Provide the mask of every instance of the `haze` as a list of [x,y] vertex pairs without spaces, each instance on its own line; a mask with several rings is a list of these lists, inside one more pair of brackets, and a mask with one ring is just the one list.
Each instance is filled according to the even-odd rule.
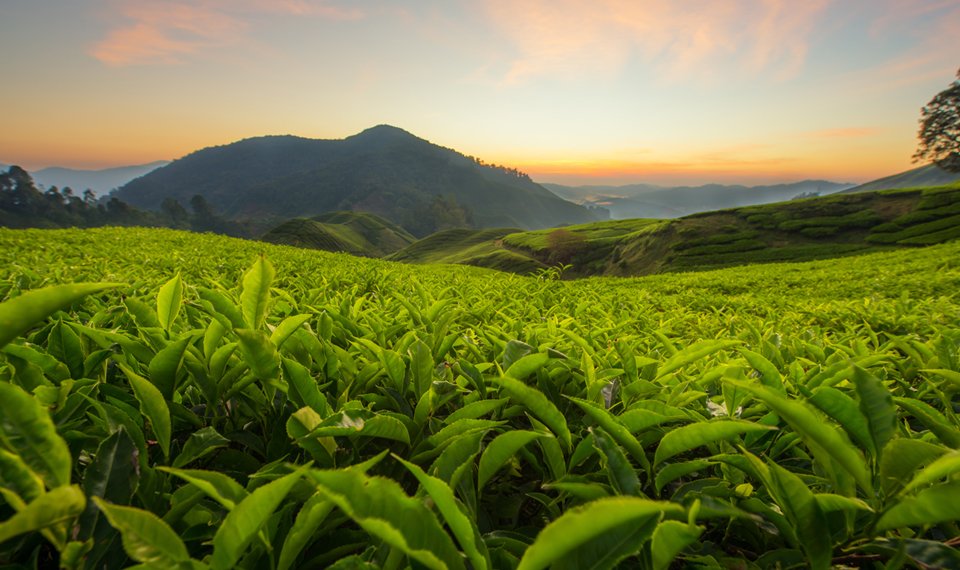
[[506,0],[393,2],[386,0],[343,2],[312,0],[3,0],[0,21],[0,70],[5,84],[1,94],[0,161],[35,169],[53,165],[80,168],[101,168],[177,158],[200,148],[266,134],[291,134],[315,138],[342,138],[379,123],[393,124],[441,145],[528,172],[536,181],[575,184],[663,183],[766,183],[815,178],[861,182],[910,168],[920,107],[952,80],[960,61],[960,6],[955,0],[712,0]]

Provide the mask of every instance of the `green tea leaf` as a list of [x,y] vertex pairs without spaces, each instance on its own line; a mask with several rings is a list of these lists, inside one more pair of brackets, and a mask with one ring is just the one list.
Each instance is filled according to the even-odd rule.
[[[139,451],[135,443],[122,426],[99,445],[93,460],[84,473],[83,488],[85,495],[89,498],[98,497],[112,504],[128,505],[137,488],[139,480]],[[109,523],[102,518],[100,509],[91,500],[78,521],[77,539],[83,541],[93,538],[94,542],[92,549],[87,555],[88,562],[94,563],[103,556],[113,543],[115,532]]]
[[927,488],[912,496],[905,497],[883,513],[876,525],[876,531],[884,531],[903,527],[929,525],[945,522],[960,520],[960,481]]
[[23,500],[29,502],[44,493],[43,480],[33,471],[27,465],[20,456],[0,448],[0,488],[5,488],[10,490]]
[[26,332],[37,323],[58,311],[66,308],[88,295],[121,286],[115,283],[81,283],[53,286],[25,292],[19,296],[0,303],[0,348],[6,345],[12,340]]
[[622,450],[601,427],[592,427],[588,429],[591,434],[594,446],[602,455],[605,459],[608,476],[611,484],[620,494],[634,496],[644,496],[639,478],[636,470],[631,464]]
[[21,510],[6,520],[0,523],[0,543],[20,535],[45,529],[71,521],[82,513],[86,504],[86,497],[77,485],[59,487],[38,497]]
[[946,448],[926,441],[901,438],[890,440],[886,447],[880,463],[879,474],[882,488],[887,494],[891,494],[899,488],[903,486],[920,466],[930,464],[950,450]]
[[332,412],[326,399],[320,391],[317,382],[311,375],[309,370],[298,362],[284,357],[281,361],[284,377],[289,384],[288,394],[291,400],[299,407],[309,407],[322,417],[329,416]]
[[960,472],[960,451],[954,451],[941,456],[915,475],[904,487],[902,492],[906,493],[918,488],[938,481],[954,474]]
[[510,400],[505,398],[500,399],[487,399],[476,401],[450,413],[444,420],[445,423],[451,424],[461,419],[478,419],[503,407]]
[[551,401],[541,392],[513,378],[505,376],[495,380],[501,390],[513,400],[527,409],[550,429],[568,452],[572,449],[572,438],[565,417]]
[[769,426],[738,420],[728,420],[722,419],[691,424],[677,428],[667,433],[661,440],[656,452],[654,464],[658,465],[665,460],[684,452],[708,444],[723,440],[728,440],[747,433],[759,433],[775,429]]
[[231,441],[221,435],[210,425],[191,434],[173,463],[173,468],[180,468],[202,457],[211,453],[217,449],[225,447],[229,445]]
[[503,375],[519,380],[523,380],[547,364],[549,360],[549,355],[545,353],[533,353],[522,357],[514,361]]
[[72,460],[70,451],[66,443],[58,434],[48,411],[33,397],[17,386],[0,381],[0,441],[9,449],[17,454],[29,468],[42,478],[48,489],[53,489],[70,483]]
[[214,547],[210,567],[215,570],[230,570],[234,567],[261,527],[272,514],[303,475],[308,466],[303,466],[292,473],[259,487],[236,505],[224,519],[213,538]]
[[233,328],[246,328],[247,326],[244,319],[244,315],[234,302],[222,292],[207,288],[199,287],[197,289],[201,299],[207,301],[216,313],[227,319]]
[[644,449],[640,443],[627,427],[622,424],[619,419],[606,410],[586,400],[575,398],[568,398],[583,410],[590,419],[594,421],[634,458],[645,469],[649,471],[650,465]]
[[789,399],[767,388],[738,382],[734,384],[749,392],[762,401],[773,411],[780,415],[804,440],[812,443],[815,455],[823,453],[828,455],[847,471],[865,491],[872,493],[872,482],[863,459],[856,449],[831,426],[825,423],[806,405]]
[[176,375],[185,351],[193,338],[186,336],[177,340],[158,352],[149,363],[148,371],[149,379],[160,391],[166,400],[172,400],[176,382]]
[[93,501],[106,516],[108,520],[121,534],[124,549],[133,560],[146,564],[174,567],[190,558],[187,549],[177,533],[158,517],[150,512],[136,508],[109,504],[98,497],[94,497]]
[[890,393],[879,380],[860,367],[855,366],[853,381],[860,400],[860,408],[869,425],[875,448],[879,453],[884,447],[894,434],[897,420],[897,411]]
[[699,526],[694,526],[678,521],[668,520],[660,523],[653,534],[651,548],[653,566],[654,570],[664,570],[669,568],[674,559],[686,548],[695,542],[703,532],[704,528]]
[[658,368],[657,373],[658,378],[662,378],[668,374],[719,351],[736,346],[743,343],[741,341],[731,340],[702,340],[694,343],[672,356]]
[[286,318],[274,329],[270,336],[270,340],[275,346],[279,348],[311,318],[311,315],[294,315]]
[[239,341],[239,345],[244,362],[248,365],[257,378],[263,381],[276,378],[279,374],[280,358],[276,346],[272,343],[267,335],[260,331],[249,329],[235,329]]
[[230,477],[222,473],[213,471],[171,468],[167,467],[157,467],[159,471],[167,472],[182,479],[195,486],[206,494],[229,510],[233,510],[239,502],[243,501],[248,495],[246,490]]
[[428,475],[418,466],[400,458],[396,457],[417,479],[422,487],[431,497],[457,541],[460,545],[474,569],[483,570],[490,567],[489,556],[476,524],[468,515],[462,505],[457,501],[451,488],[442,480]]
[[168,330],[178,316],[182,304],[183,288],[183,282],[179,273],[160,288],[157,298],[157,316],[161,327]]
[[422,502],[407,496],[395,481],[380,477],[371,477],[348,470],[330,471],[313,470],[307,474],[318,486],[321,491],[355,522],[369,534],[382,540],[428,568],[439,570],[461,570],[465,568],[460,554],[433,514]]
[[269,289],[275,275],[274,267],[262,254],[243,276],[240,301],[243,317],[247,328],[256,330],[260,328],[265,316],[269,299]]
[[838,422],[850,436],[860,444],[873,458],[878,456],[875,440],[872,435],[868,421],[857,401],[845,393],[835,388],[828,386],[824,386],[817,389],[809,399],[812,404]]
[[[523,555],[517,570],[539,570],[571,556],[576,550],[586,547],[593,541],[600,539],[611,533],[622,535],[650,520],[657,521],[663,516],[683,517],[684,509],[676,504],[633,497],[612,497],[593,501],[581,507],[571,509],[545,527]],[[643,544],[642,536],[629,546],[633,552],[639,551]],[[617,560],[611,560],[604,568],[610,568]]]
[[148,418],[165,457],[169,457],[171,437],[171,422],[169,408],[160,391],[150,382],[136,373],[126,365],[118,362],[118,366],[127,377],[139,403],[141,412]]
[[795,528],[810,567],[814,569],[829,569],[832,558],[832,542],[827,521],[813,493],[798,476],[773,462],[768,462],[771,487],[770,492],[776,497],[777,503]]
[[949,421],[936,409],[922,401],[915,398],[894,398],[895,403],[914,417],[935,435],[946,445],[954,449],[960,449],[960,430],[951,426]]
[[306,501],[298,513],[295,521],[285,539],[277,566],[278,570],[287,570],[295,563],[296,559],[312,539],[316,539],[317,530],[333,509],[335,505],[321,492],[317,492]]
[[500,434],[487,445],[483,452],[479,463],[478,484],[478,491],[483,489],[487,482],[522,448],[534,440],[545,436],[534,432],[523,430],[514,430]]

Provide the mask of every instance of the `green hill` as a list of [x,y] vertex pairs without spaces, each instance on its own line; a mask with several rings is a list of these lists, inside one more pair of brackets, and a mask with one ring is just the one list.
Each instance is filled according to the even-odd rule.
[[562,199],[515,170],[488,165],[450,149],[440,147],[400,129],[383,124],[342,140],[319,140],[288,136],[259,137],[197,151],[125,185],[113,194],[134,207],[156,210],[169,198],[186,205],[195,193],[203,196],[215,211],[232,219],[250,219],[265,223],[267,228],[292,217],[309,217],[330,211],[353,210],[375,213],[398,224],[414,235],[424,236],[440,229],[468,223],[476,227],[514,227],[533,229],[598,220],[597,213]]
[[416,264],[436,263],[458,264],[485,267],[522,274],[527,274],[546,267],[545,264],[528,255],[512,251],[502,246],[504,236],[515,233],[517,229],[487,229],[481,230],[459,229],[450,229],[433,234],[412,244],[388,257],[390,260]]
[[339,211],[327,213],[310,219],[298,218],[287,221],[266,233],[260,240],[272,243],[337,252],[343,252],[366,257],[382,257],[403,248],[416,240],[413,236],[398,226],[376,215],[360,212]]
[[[672,220],[617,220],[550,229],[490,236],[481,244],[486,253],[503,252],[489,260],[510,259],[512,263],[484,265],[507,271],[516,271],[512,262],[518,254],[544,266],[568,263],[567,276],[617,275],[622,276],[706,269],[757,263],[807,261],[895,248],[935,244],[960,237],[960,183],[941,187],[834,195],[696,214]],[[480,247],[475,243],[463,244],[450,236],[430,237],[396,254],[393,260],[422,262],[438,261],[462,263],[466,249]],[[425,242],[422,250],[414,247]]]

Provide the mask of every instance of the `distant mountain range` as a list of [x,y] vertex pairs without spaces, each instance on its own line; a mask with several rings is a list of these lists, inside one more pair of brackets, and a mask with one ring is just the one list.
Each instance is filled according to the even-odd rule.
[[186,205],[195,194],[203,196],[216,213],[235,219],[259,220],[268,226],[293,217],[307,217],[338,210],[366,211],[384,217],[420,237],[442,228],[468,224],[478,227],[506,226],[532,229],[599,220],[603,214],[560,198],[516,170],[483,164],[479,160],[431,143],[396,127],[381,125],[342,140],[319,140],[288,136],[259,137],[194,152],[123,186],[112,195],[136,207],[157,210],[167,198]]
[[822,180],[806,180],[794,183],[762,186],[752,186],[711,184],[699,186],[668,187],[645,184],[637,184],[621,186],[583,186],[573,187],[544,183],[545,187],[562,197],[589,206],[608,208],[612,219],[650,218],[674,218],[701,212],[786,201],[799,196],[827,195],[853,187],[851,183],[839,183]]
[[920,187],[940,186],[960,182],[960,173],[949,172],[933,164],[928,165],[876,180],[843,191],[849,193],[877,190]]
[[[45,189],[55,186],[61,189],[69,186],[78,195],[87,189],[92,190],[97,196],[101,196],[133,180],[169,163],[168,161],[157,161],[148,164],[119,167],[95,170],[75,169],[59,167],[51,167],[38,170],[30,173],[36,184]],[[5,164],[0,164],[0,169],[5,170],[10,166]]]

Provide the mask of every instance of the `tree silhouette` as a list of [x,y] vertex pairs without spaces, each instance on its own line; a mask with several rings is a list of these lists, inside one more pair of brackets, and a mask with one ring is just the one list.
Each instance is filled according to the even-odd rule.
[[914,156],[914,161],[929,160],[946,170],[953,172],[960,172],[960,70],[958,70],[956,80],[946,89],[937,94],[921,111],[919,138],[919,146]]

